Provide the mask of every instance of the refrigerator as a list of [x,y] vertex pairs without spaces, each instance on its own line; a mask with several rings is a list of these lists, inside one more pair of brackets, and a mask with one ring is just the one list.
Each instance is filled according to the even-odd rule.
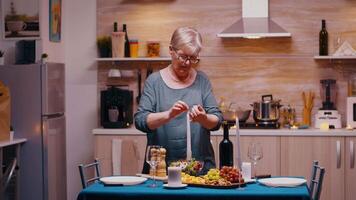
[[65,142],[66,138],[65,128],[65,69],[64,64],[58,63],[48,63],[46,64],[14,65],[8,65],[0,66],[0,79],[10,89],[11,101],[11,125],[13,126],[15,138],[25,138],[28,140],[21,146],[19,169],[19,178],[18,199],[23,200],[66,200],[66,146]]

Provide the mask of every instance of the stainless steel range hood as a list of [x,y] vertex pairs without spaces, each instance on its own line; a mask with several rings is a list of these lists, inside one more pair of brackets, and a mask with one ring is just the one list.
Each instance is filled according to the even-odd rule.
[[242,0],[242,18],[220,33],[216,36],[223,38],[253,38],[276,37],[291,37],[291,33],[288,32],[272,20],[269,17],[269,4],[268,0]]

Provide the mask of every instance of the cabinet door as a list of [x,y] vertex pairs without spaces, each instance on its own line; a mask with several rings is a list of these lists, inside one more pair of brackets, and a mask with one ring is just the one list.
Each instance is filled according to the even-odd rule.
[[344,138],[340,137],[282,137],[281,142],[281,176],[304,176],[309,182],[311,174],[313,160],[319,160],[319,165],[325,168],[324,182],[322,187],[321,200],[327,200],[344,199],[344,159]]
[[[132,136],[124,135],[120,135],[112,136],[105,135],[101,136],[95,136],[95,157],[99,159],[101,163],[101,170],[102,176],[109,176],[113,175],[113,165],[116,164],[120,166],[121,175],[134,175],[138,173],[141,173],[144,160],[146,143],[146,135],[138,135]],[[121,154],[113,152],[113,139],[117,139],[121,140]],[[112,163],[116,160],[116,161],[120,163]],[[113,156],[118,156],[114,159]]]
[[[240,141],[242,162],[251,162],[248,156],[248,148],[249,144],[253,142],[257,142],[261,144],[263,151],[263,158],[257,162],[257,175],[267,174],[271,174],[273,176],[280,176],[280,137],[274,136],[241,136]],[[214,148],[217,158],[219,154],[219,144],[222,140],[224,136],[217,136],[216,141],[216,150]],[[234,149],[236,146],[236,141],[235,136],[231,136],[230,139],[233,143]],[[219,164],[219,160],[218,158],[217,167]]]
[[356,150],[356,137],[347,137],[346,139],[345,148],[346,152],[345,153],[345,167],[346,171],[345,176],[345,183],[346,191],[345,189],[346,200],[354,200],[356,197],[356,181],[355,183],[356,177],[356,163],[355,159],[356,155],[355,156]]

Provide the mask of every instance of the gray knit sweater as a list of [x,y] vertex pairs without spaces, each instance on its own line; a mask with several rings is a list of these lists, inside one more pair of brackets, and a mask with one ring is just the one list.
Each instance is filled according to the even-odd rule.
[[[149,113],[163,112],[169,110],[176,101],[181,100],[188,104],[190,108],[194,105],[201,104],[207,113],[216,115],[219,119],[218,125],[211,130],[218,130],[222,121],[222,116],[221,112],[218,108],[216,100],[212,92],[211,84],[204,72],[198,71],[196,78],[193,84],[186,88],[180,89],[173,89],[167,86],[163,80],[159,72],[155,72],[149,76],[145,83],[143,92],[138,109],[134,116],[136,128],[146,133],[147,133],[147,144],[151,144],[160,145],[167,149],[167,162],[173,161],[186,158],[186,111],[175,118],[155,130],[150,130],[147,125],[147,117]],[[214,152],[210,140],[210,130],[207,130],[198,123],[191,123],[191,134],[192,158],[211,163],[215,166]]]

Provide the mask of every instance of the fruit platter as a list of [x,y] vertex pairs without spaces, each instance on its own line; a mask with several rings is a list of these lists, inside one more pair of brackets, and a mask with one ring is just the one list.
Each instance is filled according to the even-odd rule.
[[180,167],[181,168],[183,173],[186,174],[193,176],[198,176],[201,171],[203,167],[203,162],[196,160],[192,159],[194,160],[185,161],[187,160],[182,160],[176,161],[171,163],[170,166],[176,167]]
[[225,166],[220,169],[214,168],[210,169],[205,175],[199,175],[203,165],[200,161],[196,161],[178,161],[170,165],[173,166],[180,166],[182,169],[181,179],[183,184],[187,184],[190,186],[196,187],[215,188],[221,188],[225,189],[242,187],[246,185],[241,173],[238,169],[231,167]]
[[235,188],[242,187],[246,185],[243,178],[242,179],[242,175],[238,169],[231,167],[224,166],[221,170],[214,168],[209,170],[207,174],[203,176],[193,176],[186,174],[182,171],[182,183],[187,184],[190,186],[200,187],[213,188],[225,188],[223,189],[231,188]]

